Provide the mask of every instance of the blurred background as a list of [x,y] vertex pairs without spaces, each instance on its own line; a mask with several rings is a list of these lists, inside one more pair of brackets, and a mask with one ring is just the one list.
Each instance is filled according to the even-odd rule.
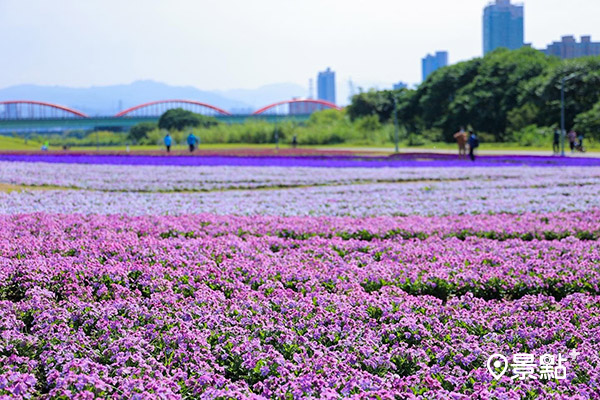
[[[76,147],[156,149],[168,130],[182,147],[190,131],[200,138],[202,144],[272,146],[297,144],[307,146],[355,146],[391,149],[396,142],[402,147],[454,149],[453,134],[462,127],[477,131],[484,149],[524,149],[546,151],[552,147],[554,132],[575,130],[586,138],[588,149],[594,149],[600,136],[600,27],[596,22],[600,4],[590,0],[529,0],[524,3],[474,0],[455,2],[429,0],[416,2],[362,1],[185,1],[29,1],[1,0],[0,5],[0,53],[5,61],[0,79],[0,147],[6,149],[36,149],[46,141],[51,148]],[[187,112],[178,123],[159,121],[167,111],[179,109]]]

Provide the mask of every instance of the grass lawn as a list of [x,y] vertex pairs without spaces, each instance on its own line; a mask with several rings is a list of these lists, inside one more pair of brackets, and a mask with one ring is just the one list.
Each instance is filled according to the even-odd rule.
[[[382,144],[344,143],[332,145],[304,145],[299,147],[304,149],[355,150],[385,152],[393,152],[394,144],[390,142]],[[537,147],[521,146],[516,143],[482,143],[479,148],[480,151],[500,151],[504,150],[508,152],[518,151],[529,152],[552,152],[551,146]],[[40,149],[41,143],[30,141],[26,144],[23,139],[4,136],[0,136],[0,151],[34,151]],[[248,149],[252,150],[275,149],[275,144],[264,144],[220,143],[218,144],[200,144],[199,150],[229,150]],[[429,143],[419,146],[410,146],[405,142],[400,142],[400,148],[405,152],[417,152],[424,151],[428,152],[457,150],[456,143]],[[150,145],[138,145],[129,147],[130,152],[148,152],[164,150],[164,146]],[[119,146],[100,146],[100,152],[126,152],[126,145]],[[586,146],[588,152],[600,152],[600,143],[587,141]],[[84,147],[72,147],[71,151],[96,151],[96,146],[86,146]],[[186,145],[175,145],[173,151],[187,151]],[[288,149],[291,145],[281,144],[280,149]],[[59,150],[59,148],[51,146],[51,150]],[[569,152],[567,147],[565,152]]]
[[3,136],[0,135],[0,151],[3,150],[40,150],[41,144],[36,142],[30,141],[26,144],[23,139]]

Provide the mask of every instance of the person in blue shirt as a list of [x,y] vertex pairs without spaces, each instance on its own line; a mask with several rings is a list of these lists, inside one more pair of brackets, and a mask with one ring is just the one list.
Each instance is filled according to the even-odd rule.
[[479,140],[473,131],[471,130],[469,133],[468,143],[469,147],[469,156],[472,161],[475,161],[475,156],[474,152],[475,150],[479,145]]
[[171,147],[172,143],[172,139],[169,133],[167,133],[167,134],[164,138],[164,145],[166,146],[167,152],[170,152]]
[[584,136],[583,133],[579,133],[577,139],[578,140],[577,142],[576,149],[580,152],[585,152],[585,149],[583,145]]
[[199,141],[197,137],[192,133],[190,133],[187,138],[187,143],[189,147],[189,151],[192,152],[194,151]]

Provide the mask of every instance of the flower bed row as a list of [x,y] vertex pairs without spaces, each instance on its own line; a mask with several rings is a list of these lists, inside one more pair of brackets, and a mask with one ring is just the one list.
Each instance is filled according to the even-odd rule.
[[[46,236],[59,237],[59,235],[85,236],[96,230],[112,232],[112,226],[119,226],[118,233],[160,239],[183,237],[188,238],[200,238],[233,235],[243,238],[250,236],[261,236],[305,240],[313,237],[351,239],[367,241],[378,239],[425,239],[433,236],[463,239],[474,237],[496,240],[520,239],[524,241],[573,238],[581,240],[598,240],[600,236],[600,209],[584,212],[571,212],[540,214],[535,213],[429,217],[416,216],[355,218],[345,217],[271,217],[221,216],[209,214],[170,216],[77,215],[40,213],[9,215],[0,215],[0,237],[8,242],[15,232],[28,239],[14,246],[22,248],[29,243],[33,246],[43,245]],[[47,226],[53,227],[52,232],[48,232]]]
[[[600,174],[600,167],[587,167],[584,174],[580,168],[564,168],[558,169],[534,167],[530,168],[512,167],[495,169],[475,167],[467,169],[450,167],[441,169],[421,168],[330,168],[286,167],[247,167],[225,166],[218,167],[202,166],[179,166],[67,164],[20,162],[0,162],[0,182],[19,185],[47,186],[112,191],[138,191],[153,192],[176,191],[202,191],[232,189],[273,188],[304,186],[335,185],[376,182],[402,182],[429,181],[429,186],[438,181],[451,181],[451,185],[462,188],[475,186],[488,189],[495,187],[544,187],[556,185],[567,186],[598,185]],[[470,181],[460,183],[456,181]]]
[[[534,233],[541,227],[556,231],[598,231],[598,214],[558,214],[546,215],[425,218],[417,217],[357,220],[338,218],[242,218],[209,216],[149,217],[53,215],[42,214],[0,217],[0,394],[28,397],[95,396],[122,398],[365,398],[549,398],[563,396],[599,398],[600,302],[598,295],[599,251],[596,240],[579,240],[572,234],[561,240],[490,239],[471,236],[460,239],[450,234],[477,227],[496,232]],[[575,348],[581,356],[567,362],[567,380],[513,381],[508,375],[496,381],[485,369],[486,358],[493,353],[565,354]],[[422,238],[385,237],[390,229],[428,233]],[[377,232],[379,237],[351,238],[338,232]],[[286,237],[282,232],[309,232],[305,237]]]
[[273,190],[247,190],[201,193],[157,193],[105,192],[78,190],[49,190],[0,192],[0,214],[12,214],[37,212],[60,213],[150,215],[180,215],[209,213],[223,215],[335,216],[346,216],[359,217],[372,216],[492,214],[505,213],[544,213],[560,211],[586,211],[600,208],[599,185],[586,183],[581,186],[511,187],[466,184],[462,182],[445,182],[429,183],[410,183],[363,184],[357,185],[329,186]]

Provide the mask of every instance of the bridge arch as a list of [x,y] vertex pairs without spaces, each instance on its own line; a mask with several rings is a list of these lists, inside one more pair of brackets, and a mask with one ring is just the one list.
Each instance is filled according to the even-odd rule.
[[160,116],[169,109],[182,108],[205,115],[232,115],[227,111],[207,103],[191,100],[171,99],[169,100],[161,100],[144,103],[121,111],[114,116],[116,117],[139,116]]
[[82,112],[68,107],[56,104],[45,102],[29,100],[10,100],[8,101],[0,101],[0,119],[6,120],[33,119],[61,119],[77,117],[80,118],[89,118],[89,116]]
[[287,112],[282,112],[286,114],[311,114],[312,112],[327,109],[334,109],[338,110],[342,109],[335,104],[325,100],[309,99],[293,99],[291,100],[281,101],[263,107],[253,112],[253,115],[258,115],[272,111],[278,112],[276,111],[282,106],[287,106]]

